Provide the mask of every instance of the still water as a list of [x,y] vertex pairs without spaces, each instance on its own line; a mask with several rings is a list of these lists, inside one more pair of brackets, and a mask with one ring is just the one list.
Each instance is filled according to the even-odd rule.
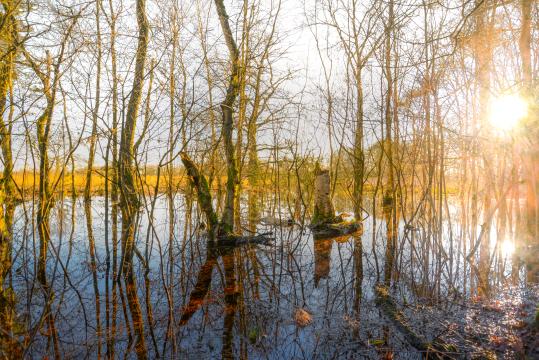
[[[138,221],[136,267],[138,291],[145,322],[146,342],[151,358],[208,359],[212,358],[289,359],[383,358],[395,355],[399,358],[419,359],[420,353],[411,346],[375,302],[375,286],[383,277],[385,242],[385,222],[372,216],[364,222],[362,231],[349,236],[325,239],[314,238],[308,227],[279,225],[274,211],[263,216],[266,221],[244,226],[260,233],[272,233],[273,241],[266,245],[245,245],[233,248],[218,247],[207,241],[194,206],[191,220],[186,224],[186,208],[182,196],[175,199],[173,220],[170,218],[166,196],[158,197],[152,213],[149,200]],[[391,292],[412,329],[429,342],[438,337],[444,337],[456,345],[455,355],[458,359],[481,349],[483,339],[474,340],[475,326],[485,326],[488,334],[493,320],[473,318],[476,307],[467,305],[474,295],[471,271],[464,260],[465,250],[458,221],[444,220],[436,238],[424,227],[413,227],[401,219],[398,243],[399,252],[393,286]],[[105,335],[96,338],[96,309],[85,211],[81,200],[60,202],[53,211],[47,275],[55,295],[51,302],[59,335],[61,351],[66,358],[96,358],[98,343],[106,350]],[[38,359],[51,351],[44,332],[35,330],[42,320],[44,301],[36,277],[37,234],[32,231],[32,203],[25,203],[19,207],[15,230],[13,285],[16,291],[19,318],[29,331],[27,357]],[[515,253],[515,243],[510,234],[498,242],[494,231],[489,240],[493,261],[488,276],[493,296],[509,296],[512,304],[520,305],[520,298],[537,296],[537,289],[530,285],[530,275]],[[112,254],[112,238],[111,221],[106,221],[104,198],[95,197],[92,202],[93,233],[96,244],[98,287],[100,298],[101,327],[106,330],[113,280],[110,264],[107,278],[107,253]],[[118,297],[117,328],[113,343],[116,358],[135,358],[132,326],[123,299]],[[458,208],[451,207],[448,217],[458,219]]]

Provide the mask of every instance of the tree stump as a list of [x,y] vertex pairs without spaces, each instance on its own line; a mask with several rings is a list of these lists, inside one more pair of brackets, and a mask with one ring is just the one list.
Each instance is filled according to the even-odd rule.
[[311,223],[313,226],[335,222],[335,214],[330,195],[330,177],[329,170],[321,169],[317,162],[315,169],[314,195],[315,201],[313,217]]
[[335,216],[335,213],[330,194],[330,185],[331,183],[329,170],[322,170],[317,162],[315,169],[314,197],[315,201],[313,216],[310,227],[313,232],[315,239],[336,237],[354,233],[361,229],[361,225],[355,222],[345,222],[341,216]]

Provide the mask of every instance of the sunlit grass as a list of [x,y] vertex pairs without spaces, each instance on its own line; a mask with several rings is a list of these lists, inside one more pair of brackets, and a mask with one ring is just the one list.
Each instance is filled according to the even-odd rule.
[[[84,192],[86,184],[86,171],[77,171],[73,174],[69,172],[64,173],[62,178],[61,172],[51,171],[50,178],[50,183],[51,191],[55,194],[71,194],[74,190],[77,195],[81,195]],[[13,179],[18,189],[23,195],[24,199],[32,199],[33,193],[37,193],[39,185],[39,173],[34,174],[32,171],[18,171],[13,174]],[[168,181],[165,175],[161,175],[159,179],[157,175],[153,174],[146,174],[137,180],[137,186],[143,188],[144,193],[152,193],[157,185],[158,185],[158,191],[163,192],[167,190],[168,186]],[[105,191],[105,178],[101,171],[95,171],[92,177],[92,183],[90,191],[92,195],[103,195]],[[186,187],[187,179],[182,173],[173,174],[172,180],[174,189]]]

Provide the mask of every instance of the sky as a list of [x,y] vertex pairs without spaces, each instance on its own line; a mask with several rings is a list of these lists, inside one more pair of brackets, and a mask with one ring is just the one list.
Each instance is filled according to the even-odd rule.
[[[310,1],[282,0],[277,26],[278,47],[287,51],[271,61],[274,72],[282,74],[290,71],[293,75],[280,86],[286,94],[294,99],[294,104],[289,104],[284,121],[277,126],[263,126],[259,134],[259,143],[262,149],[275,141],[298,141],[300,153],[328,156],[331,146],[342,140],[349,146],[353,140],[353,113],[346,110],[345,57],[337,35],[325,25],[307,26],[316,20],[313,14],[316,7],[319,21],[325,18],[321,5],[325,0]],[[63,110],[63,96],[58,95],[55,113],[55,124],[51,138],[56,142],[67,142],[67,123],[75,141],[80,135],[83,141],[76,152],[77,166],[84,166],[87,156],[91,114],[94,104],[96,69],[95,48],[95,20],[91,3],[83,3],[88,4],[67,49],[67,60],[62,79],[62,94],[66,95],[66,115]],[[152,24],[147,65],[154,59],[157,65],[152,97],[150,130],[147,134],[148,146],[141,155],[151,163],[157,163],[163,153],[168,135],[169,102],[167,92],[167,76],[170,47],[170,3],[147,1],[147,12]],[[16,167],[32,167],[29,146],[35,146],[33,125],[44,103],[40,95],[40,82],[29,68],[21,68],[18,74],[18,84],[15,95],[17,125],[15,131]],[[40,3],[27,18],[33,34],[41,33],[27,41],[27,49],[38,58],[44,59],[45,49],[57,54],[57,44],[71,19],[54,15],[55,8],[65,14],[81,8],[79,2],[63,0]],[[401,85],[414,84],[422,74],[422,53],[414,50],[418,45],[413,42],[422,36],[423,14],[412,1],[400,3],[397,15],[406,20],[399,34],[399,52],[406,54],[399,60]],[[115,0],[115,9],[119,11],[117,48],[119,76],[124,85],[120,92],[120,102],[127,104],[134,62],[137,30],[134,13],[134,2],[124,1],[123,7]],[[186,16],[188,25],[180,28],[180,46],[186,48],[187,86],[196,99],[204,95],[203,71],[199,43],[196,34],[196,2],[180,1],[181,10]],[[367,146],[379,140],[383,88],[379,63],[375,53],[363,72],[366,123],[365,142]],[[110,73],[110,54],[105,50],[103,66],[109,70],[102,72],[99,126],[101,132],[106,133],[111,122]],[[207,37],[211,56],[217,54],[221,59],[227,56],[216,15],[213,9],[203,14],[209,18]],[[442,25],[447,36],[456,24],[451,19],[461,15],[456,1],[445,2],[446,17],[429,15],[431,28]],[[336,104],[331,124],[333,137],[330,143],[326,116],[328,107],[323,97],[326,90],[324,68],[330,75],[330,87]],[[219,88],[212,93],[215,105],[223,98],[226,78],[219,79],[225,65],[215,62],[212,66]],[[241,11],[241,1],[226,1],[233,29]],[[106,141],[101,139],[97,152],[96,166],[102,164]],[[101,24],[104,47],[108,47],[109,27],[103,17]],[[262,7],[276,7],[278,0],[262,0]],[[141,114],[144,113],[144,100],[149,82],[146,78]],[[441,102],[449,106],[454,99],[447,95]],[[447,116],[459,117],[458,113],[447,112]],[[405,96],[408,89],[402,87],[400,95]],[[412,16],[404,16],[410,9],[415,10]],[[208,2],[199,0],[198,5],[207,6]],[[25,136],[27,128],[31,129],[29,139]],[[191,130],[200,131],[200,123]],[[318,49],[314,34],[319,38]],[[442,57],[437,64],[444,64]],[[452,51],[451,46],[443,51]]]

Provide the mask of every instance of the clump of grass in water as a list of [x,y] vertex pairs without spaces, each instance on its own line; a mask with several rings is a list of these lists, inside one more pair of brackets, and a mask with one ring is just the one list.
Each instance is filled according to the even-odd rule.
[[257,341],[259,337],[260,332],[258,327],[253,327],[249,332],[249,342],[250,340],[251,344],[255,344]]

